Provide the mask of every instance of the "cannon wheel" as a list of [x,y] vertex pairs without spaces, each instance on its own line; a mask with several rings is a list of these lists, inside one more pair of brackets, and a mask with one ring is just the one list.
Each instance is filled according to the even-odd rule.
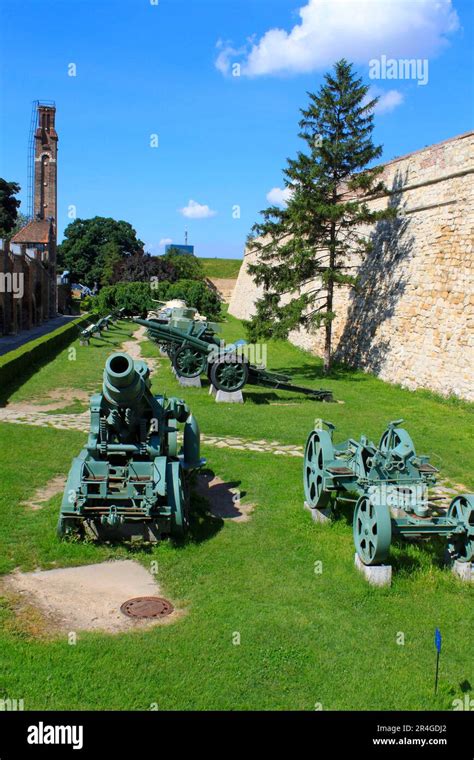
[[166,434],[167,438],[167,455],[171,457],[176,457],[178,454],[178,424],[176,418],[169,418],[167,421],[167,427],[169,428]]
[[394,439],[393,442],[393,448],[402,445],[406,448],[406,451],[415,451],[413,440],[407,431],[402,428],[397,428],[392,432],[389,428],[384,431],[381,437],[379,444],[379,448],[382,454],[388,454],[390,449],[388,443],[390,439],[390,435],[392,434]]
[[187,378],[192,378],[200,376],[206,369],[207,361],[207,357],[200,351],[189,346],[181,346],[173,355],[172,362],[174,368],[179,376]]
[[305,498],[308,505],[312,508],[323,509],[328,506],[331,496],[330,492],[323,490],[323,485],[324,471],[326,463],[334,458],[334,450],[331,438],[329,434],[326,430],[313,430],[308,437],[306,444],[304,456],[303,474]]
[[169,462],[166,467],[166,479],[168,502],[172,512],[170,533],[176,537],[184,537],[189,524],[188,505],[189,499],[183,471],[180,462]]
[[466,494],[455,497],[449,506],[447,514],[448,518],[454,519],[463,524],[466,533],[451,535],[448,542],[448,550],[450,555],[461,562],[469,562],[473,560],[474,556],[474,494]]
[[367,496],[361,496],[357,502],[354,513],[353,532],[355,547],[360,558],[365,565],[374,565],[382,563],[388,556],[390,547],[392,530],[390,512],[386,505],[377,505]]
[[230,357],[219,359],[213,363],[210,372],[210,379],[212,384],[219,390],[226,392],[235,392],[242,389],[247,381],[249,372],[247,363],[244,357],[234,355],[231,359]]

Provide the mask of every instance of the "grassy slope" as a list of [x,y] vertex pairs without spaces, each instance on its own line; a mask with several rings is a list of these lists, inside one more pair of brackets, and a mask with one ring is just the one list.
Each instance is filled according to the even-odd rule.
[[242,259],[204,258],[198,258],[203,264],[206,276],[212,278],[226,278],[233,279],[237,278],[242,263]]
[[[223,525],[199,512],[194,520],[191,540],[181,548],[166,542],[148,552],[116,547],[57,542],[53,533],[61,497],[54,497],[45,508],[34,513],[18,505],[37,487],[69,468],[71,458],[85,439],[81,433],[3,424],[0,428],[4,487],[0,499],[0,571],[72,565],[131,555],[146,565],[157,558],[163,593],[188,610],[186,616],[176,624],[146,632],[111,637],[81,633],[76,646],[69,646],[65,637],[50,642],[28,633],[4,600],[0,609],[1,695],[25,699],[26,709],[147,709],[154,702],[162,709],[312,709],[317,701],[326,709],[450,709],[452,699],[461,696],[460,683],[474,680],[472,657],[472,590],[455,581],[440,565],[441,547],[394,547],[395,580],[392,589],[370,589],[354,570],[351,529],[344,518],[329,527],[316,527],[302,508],[301,460],[212,448],[203,451],[214,472],[240,486],[246,500],[258,505],[250,523]],[[164,362],[155,377],[155,388],[187,397],[205,433],[222,433],[303,443],[315,416],[335,419],[343,434],[378,433],[389,417],[406,416],[415,440],[443,460],[443,474],[472,483],[472,441],[467,437],[473,408],[408,393],[359,374],[326,381],[346,405],[320,405],[284,392],[279,399],[295,399],[293,407],[270,404],[267,390],[252,392],[243,408],[214,404],[204,390],[180,389]],[[55,387],[98,387],[106,348],[97,343],[87,348],[77,347],[77,362],[68,362],[67,350],[17,391],[16,398],[28,398]],[[297,366],[300,381],[310,382],[319,365],[316,360],[282,343],[269,353],[269,366]],[[444,645],[438,698],[432,697],[433,627],[443,630]],[[241,330],[233,320],[225,328],[229,338]],[[234,632],[241,633],[241,646],[231,644]],[[405,646],[396,645],[397,633],[405,633]],[[323,574],[313,573],[316,560],[322,561]],[[457,460],[461,446],[465,446],[464,465]],[[116,330],[129,333],[129,325]]]

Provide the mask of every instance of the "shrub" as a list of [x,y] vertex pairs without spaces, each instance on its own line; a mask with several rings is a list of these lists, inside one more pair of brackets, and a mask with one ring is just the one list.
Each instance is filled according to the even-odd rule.
[[169,279],[176,282],[183,280],[192,280],[203,281],[205,278],[204,268],[200,260],[192,254],[186,253],[178,253],[172,249],[159,258],[165,264],[171,265],[174,272],[174,277]]
[[133,282],[131,283],[119,283],[115,285],[103,287],[95,299],[97,313],[105,314],[120,308],[124,308],[127,315],[139,315],[146,316],[147,311],[157,306],[152,299],[152,291],[149,282]]
[[191,307],[197,308],[200,313],[210,318],[220,318],[220,300],[218,294],[209,287],[205,281],[183,279],[173,283],[165,282],[157,283],[153,290],[154,297],[158,300],[182,299]]

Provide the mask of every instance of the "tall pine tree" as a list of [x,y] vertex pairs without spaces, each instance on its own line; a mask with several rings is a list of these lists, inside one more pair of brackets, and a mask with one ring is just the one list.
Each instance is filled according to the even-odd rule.
[[299,135],[307,144],[308,152],[298,152],[296,159],[288,159],[284,175],[285,185],[290,191],[286,209],[272,206],[262,211],[263,221],[254,225],[248,244],[250,251],[257,251],[257,261],[248,268],[256,283],[264,287],[264,294],[257,302],[255,315],[248,324],[250,338],[287,337],[290,330],[301,326],[311,330],[320,327],[325,329],[324,370],[330,371],[332,356],[332,322],[334,318],[334,288],[340,286],[356,286],[357,280],[348,267],[348,257],[357,254],[365,256],[371,249],[370,237],[361,233],[360,225],[370,225],[394,215],[393,209],[374,211],[368,208],[367,199],[385,190],[380,178],[383,167],[366,168],[383,153],[381,147],[372,143],[373,111],[378,99],[368,99],[368,87],[356,76],[350,63],[343,59],[335,64],[333,73],[327,73],[318,94],[309,93],[309,106],[303,109]]

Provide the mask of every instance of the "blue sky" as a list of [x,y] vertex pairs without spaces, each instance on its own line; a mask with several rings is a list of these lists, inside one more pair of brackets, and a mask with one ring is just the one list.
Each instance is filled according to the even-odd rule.
[[[59,141],[59,194],[58,227],[60,236],[69,222],[68,207],[75,205],[78,217],[107,216],[129,220],[151,253],[163,252],[163,240],[183,242],[185,229],[200,256],[241,257],[246,236],[273,188],[283,188],[281,169],[298,148],[297,127],[299,108],[307,104],[306,91],[317,91],[325,71],[344,54],[382,97],[382,107],[376,117],[375,140],[383,145],[385,161],[472,129],[474,101],[473,64],[474,3],[470,0],[241,0],[89,0],[87,0],[1,0],[1,175],[22,185],[21,199],[26,196],[26,154],[31,102],[36,99],[56,100]],[[429,81],[421,86],[415,79],[369,80],[369,60],[382,56],[428,59]],[[76,65],[76,77],[68,76],[70,63]],[[149,145],[156,133],[159,147]],[[240,206],[240,218],[236,218],[235,206]]]

